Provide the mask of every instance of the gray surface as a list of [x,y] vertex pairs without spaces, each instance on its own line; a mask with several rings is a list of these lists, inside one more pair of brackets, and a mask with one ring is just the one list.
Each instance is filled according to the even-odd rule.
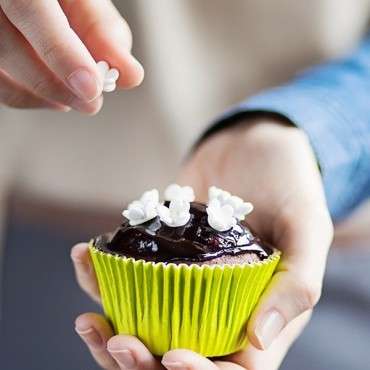
[[[79,313],[91,310],[95,311],[97,307],[84,297],[76,285],[69,260],[69,248],[76,241],[87,239],[90,235],[66,235],[57,230],[45,230],[41,227],[12,223],[8,226],[4,275],[4,314],[0,330],[0,370],[90,370],[97,369],[86,350],[73,331],[73,320]],[[283,365],[282,370],[370,370],[370,252],[362,252],[342,252],[331,256],[325,285],[324,294],[311,322],[303,335],[293,347]]]

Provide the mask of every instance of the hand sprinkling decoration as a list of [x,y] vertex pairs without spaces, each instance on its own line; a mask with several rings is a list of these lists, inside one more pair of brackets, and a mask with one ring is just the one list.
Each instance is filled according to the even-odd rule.
[[209,201],[210,203],[213,199],[217,199],[220,203],[221,206],[226,205],[230,205],[233,209],[233,215],[236,219],[241,221],[244,220],[247,215],[253,211],[253,205],[248,202],[244,202],[240,197],[232,195],[228,192],[214,186],[209,188],[208,196],[209,194]]
[[185,225],[189,221],[190,217],[190,203],[185,200],[181,199],[175,199],[170,201],[169,208],[164,205],[158,205],[158,213],[161,221],[167,225],[171,227],[177,227]]
[[164,193],[164,197],[166,201],[171,201],[176,199],[180,199],[184,200],[188,202],[191,202],[195,200],[195,197],[193,188],[189,186],[181,186],[177,184],[170,184],[166,189]]
[[236,219],[233,215],[234,211],[231,205],[227,204],[221,206],[221,202],[217,199],[212,199],[209,203],[207,208],[208,220],[209,225],[214,229],[220,231],[226,231],[232,228],[236,223]]
[[154,218],[159,214],[157,210],[159,203],[159,194],[157,189],[144,192],[144,193],[139,200],[136,200],[129,204],[128,209],[123,211],[122,215],[128,219],[131,226],[135,226],[146,222]]

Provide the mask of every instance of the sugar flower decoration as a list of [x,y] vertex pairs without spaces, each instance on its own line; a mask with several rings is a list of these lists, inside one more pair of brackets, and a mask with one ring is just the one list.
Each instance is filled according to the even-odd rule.
[[[160,221],[171,227],[178,227],[186,225],[189,221],[191,217],[190,209],[191,203],[195,198],[193,189],[189,186],[181,186],[177,184],[171,184],[166,189],[164,195],[165,200],[170,203],[167,205],[159,203],[159,194],[157,189],[153,189],[144,193],[139,200],[136,200],[129,204],[128,208],[122,212],[122,215],[128,219],[131,226],[139,225],[159,216]],[[213,228],[221,232],[231,229],[239,221],[244,220],[246,216],[253,210],[252,204],[244,201],[239,197],[232,195],[228,192],[213,186],[209,188],[209,200],[207,208],[208,223]]]
[[190,217],[190,202],[180,198],[170,200],[169,208],[164,205],[158,205],[158,213],[161,221],[167,225],[171,227],[177,227],[185,225],[189,221]]
[[108,63],[105,61],[99,61],[97,64],[98,70],[100,75],[103,82],[103,91],[106,92],[111,92],[115,90],[116,88],[116,81],[118,80],[119,76],[119,72],[118,70],[114,68],[110,68]]
[[207,208],[208,220],[209,225],[214,229],[218,231],[226,231],[232,228],[236,223],[236,218],[232,215],[234,214],[234,210],[231,205],[227,204],[222,205],[218,199],[212,199],[209,203]]
[[230,205],[233,210],[233,215],[236,219],[240,221],[244,220],[247,215],[253,211],[253,205],[248,202],[244,202],[240,197],[232,195],[228,192],[214,186],[209,188],[208,197],[209,195],[209,202],[215,199],[219,202],[221,206],[226,205]]
[[157,217],[158,213],[157,209],[159,204],[159,194],[157,189],[144,192],[144,193],[139,200],[136,200],[129,204],[128,208],[122,212],[122,215],[128,219],[131,226],[135,226],[146,222],[156,217]]
[[231,197],[231,194],[230,193],[219,188],[215,186],[211,186],[208,191],[208,195],[209,201],[216,199],[220,202],[221,205],[227,204],[227,200]]
[[194,201],[195,197],[193,188],[189,186],[181,186],[177,184],[170,184],[166,189],[164,193],[164,197],[166,201],[171,201],[177,199],[181,199],[190,202]]

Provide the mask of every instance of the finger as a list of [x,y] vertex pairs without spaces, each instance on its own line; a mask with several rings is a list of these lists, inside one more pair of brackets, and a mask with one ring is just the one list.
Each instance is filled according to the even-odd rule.
[[50,102],[36,96],[19,85],[8,76],[0,71],[0,105],[4,105],[13,108],[21,108],[25,109],[40,108],[44,108],[56,110],[65,112],[69,111],[69,108],[62,105]]
[[[281,334],[271,345],[266,351],[261,351],[249,344],[246,349],[226,357],[227,361],[238,364],[243,368],[257,370],[275,370],[279,369],[282,362],[295,339],[299,336],[309,320],[311,316],[311,311],[307,311],[294,320],[283,330]],[[217,363],[218,366],[223,369],[230,369],[227,367],[222,367]]]
[[68,21],[57,0],[43,1],[15,0],[0,0],[0,5],[6,16],[23,35],[43,61],[56,76],[62,81],[80,98],[85,101],[91,101],[97,98],[102,93],[102,82],[99,77],[98,70],[94,60],[85,46],[69,25]]
[[94,268],[92,262],[87,243],[81,243],[74,246],[71,251],[71,257],[73,264],[75,272],[76,278],[82,290],[86,292],[92,299],[99,303],[100,301],[100,296],[99,289]]
[[[76,2],[68,0],[62,2],[62,6],[69,19],[71,26],[82,40],[96,61],[102,60],[106,60],[110,66],[118,69],[121,73],[117,82],[119,87],[126,88],[131,88],[140,84],[144,77],[144,70],[142,66],[131,53],[132,39],[132,35],[129,27],[127,23],[122,17],[110,0],[93,0]],[[81,14],[86,15],[81,19]]]
[[126,335],[119,335],[114,337],[109,340],[107,346],[108,350],[111,355],[117,362],[122,370],[128,369],[153,370],[158,370],[163,369],[159,361],[155,359],[153,355],[150,352],[140,340],[135,337]]
[[0,69],[4,70],[14,79],[25,88],[30,91],[35,95],[49,101],[57,102],[62,105],[71,107],[81,112],[94,113],[99,109],[100,105],[99,99],[88,103],[76,97],[48,68],[41,60],[23,37],[6,18],[0,8],[0,31],[1,35],[0,56]]
[[113,335],[112,329],[103,317],[94,313],[87,313],[79,316],[75,322],[75,329],[77,333],[86,344],[95,360],[103,369],[112,370],[120,369],[119,368],[116,362],[109,353],[106,346],[108,341]]
[[327,255],[332,239],[333,233],[330,218],[326,210],[311,213],[308,209],[306,213],[296,212],[285,227],[281,229],[282,235],[277,246],[284,250],[283,257],[277,271],[262,297],[248,324],[248,335],[250,340],[258,349],[267,349],[287,324],[302,313],[313,308],[319,300],[326,263]]
[[163,357],[162,362],[163,366],[168,370],[218,370],[217,365],[210,360],[192,351],[183,349],[178,349],[167,352]]
[[[218,369],[223,370],[246,370],[246,368],[239,365],[235,363],[227,361],[216,361],[214,362]],[[251,368],[254,370],[255,370],[255,368]],[[273,370],[271,369],[269,368],[269,370]]]

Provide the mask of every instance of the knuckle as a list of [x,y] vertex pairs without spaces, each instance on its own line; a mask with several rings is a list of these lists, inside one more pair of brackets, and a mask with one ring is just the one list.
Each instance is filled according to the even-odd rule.
[[10,92],[3,92],[1,95],[1,99],[3,103],[4,104],[9,107],[16,108],[22,108],[27,107],[27,100],[25,95],[21,93],[17,93],[8,91]]
[[65,42],[56,41],[55,38],[47,38],[41,43],[40,47],[40,51],[41,57],[45,59],[46,61],[55,59],[57,55],[58,56],[63,55],[68,48],[68,47]]
[[130,52],[132,48],[133,39],[132,32],[128,24],[121,16],[117,16],[117,14],[113,14],[112,16],[103,20],[103,22],[101,18],[92,20],[87,26],[84,30],[82,34],[84,38],[88,38],[95,34],[105,31],[107,23],[108,25],[109,23],[110,33],[116,37],[121,40],[123,46],[127,47]]
[[52,77],[44,77],[34,81],[31,85],[31,89],[34,94],[42,97],[46,99],[51,99],[58,102],[62,104],[68,105],[73,101],[73,96],[62,84]]
[[302,312],[313,309],[316,305],[320,299],[321,295],[321,287],[316,286],[311,284],[307,284],[306,282],[301,281],[296,283],[297,285],[298,296],[297,297],[301,313]]
[[2,0],[1,2],[2,8],[5,13],[11,20],[15,21],[19,21],[32,12],[33,6],[36,0]]
[[32,91],[37,95],[43,96],[47,96],[49,95],[51,91],[51,86],[50,88],[51,83],[48,79],[44,78],[42,79],[40,79],[32,83]]

